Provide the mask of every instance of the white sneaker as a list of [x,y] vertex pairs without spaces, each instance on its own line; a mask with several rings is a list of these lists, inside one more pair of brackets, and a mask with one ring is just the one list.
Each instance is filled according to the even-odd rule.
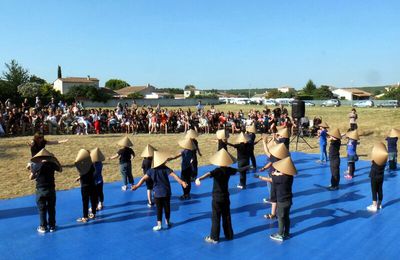
[[204,238],[205,242],[213,244],[217,244],[219,242],[213,239],[209,236],[207,236],[206,238],[205,236],[205,240]]
[[367,209],[368,211],[375,212],[377,211],[377,206],[372,204],[373,205],[368,206]]
[[157,225],[153,227],[153,231],[159,231],[163,228],[162,227],[161,225]]
[[271,201],[267,198],[263,198],[263,203],[271,204]]
[[127,185],[123,185],[121,188],[122,191],[126,191],[127,189]]
[[239,189],[243,189],[244,187],[242,185],[238,184],[237,187]]
[[381,203],[380,205],[379,203],[378,209],[382,209],[383,208]]

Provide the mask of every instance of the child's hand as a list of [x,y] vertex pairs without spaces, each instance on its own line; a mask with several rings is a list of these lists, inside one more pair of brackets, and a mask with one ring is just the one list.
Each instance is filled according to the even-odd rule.
[[137,185],[133,185],[131,188],[132,191],[138,190],[136,189],[138,188]]
[[201,184],[201,182],[199,178],[198,178],[195,180],[195,184],[198,186],[202,185]]
[[74,180],[77,182],[80,180],[80,177],[79,177]]
[[254,176],[254,178],[259,178],[261,176],[259,174],[255,173]]
[[182,185],[183,188],[186,188],[187,187],[187,183],[185,182],[183,182]]

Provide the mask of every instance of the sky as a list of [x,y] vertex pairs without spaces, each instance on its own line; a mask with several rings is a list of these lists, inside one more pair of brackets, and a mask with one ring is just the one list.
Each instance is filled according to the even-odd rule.
[[57,65],[62,67],[63,77],[80,76],[89,76],[98,78],[102,87],[109,78],[123,79],[132,85],[143,85],[149,83],[159,88],[172,87],[182,88],[190,83],[200,89],[265,88],[287,86],[301,89],[310,78],[317,85],[330,85],[338,87],[373,86],[397,83],[400,79],[400,1],[344,0],[261,1],[209,0],[117,0],[71,0],[67,1],[37,0],[0,0],[0,72],[5,70],[4,64],[14,59],[31,73],[52,82],[57,78]]

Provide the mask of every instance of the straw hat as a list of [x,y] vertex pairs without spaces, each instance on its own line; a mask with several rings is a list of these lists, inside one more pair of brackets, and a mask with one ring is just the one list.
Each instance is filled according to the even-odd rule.
[[377,164],[381,166],[385,165],[386,162],[388,158],[388,152],[384,143],[380,142],[376,143],[375,143],[371,153],[371,159]]
[[122,147],[132,147],[133,145],[133,144],[127,136],[126,136],[119,141],[118,142],[117,144]]
[[217,139],[221,140],[223,139],[227,139],[229,138],[229,134],[225,129],[221,129],[216,132]]
[[164,152],[156,151],[154,151],[153,162],[152,168],[155,168],[167,162],[167,161],[171,156],[168,154]]
[[325,128],[329,128],[329,125],[325,122],[320,123],[318,126],[321,127]]
[[62,168],[61,165],[58,160],[54,155],[44,148],[43,149],[39,151],[36,155],[31,158],[31,161],[35,163],[39,163],[43,161],[41,160],[45,160],[53,163],[58,166],[57,167],[56,171],[61,172],[62,172]]
[[211,164],[218,166],[228,166],[236,162],[236,159],[228,152],[224,149],[220,149],[217,153],[213,155],[210,159]]
[[78,171],[81,176],[87,173],[92,166],[92,160],[89,151],[84,149],[80,149],[75,160],[75,165]]
[[388,137],[392,138],[396,137],[400,137],[400,130],[398,129],[392,128],[394,129],[391,129],[388,135]]
[[290,156],[287,157],[272,164],[272,167],[278,171],[284,174],[293,176],[296,175],[297,171]]
[[352,131],[350,131],[346,133],[346,137],[347,137],[354,140],[358,140],[360,139],[359,136],[358,131],[356,130]]
[[195,146],[192,140],[188,138],[184,138],[184,139],[179,141],[178,143],[181,148],[189,150],[195,150]]
[[157,151],[157,149],[156,149],[152,146],[148,144],[145,148],[141,154],[141,157],[153,157],[154,155],[154,151]]
[[289,138],[289,135],[288,128],[286,127],[281,129],[277,132],[278,135],[284,138]]
[[265,140],[263,140],[264,144],[264,150],[265,154],[269,157],[271,156],[270,150],[277,144],[274,139],[275,138],[272,138],[268,140],[263,139]]
[[246,130],[247,132],[256,134],[257,132],[256,128],[254,124],[249,125],[251,126],[246,126]]
[[275,145],[269,149],[270,154],[276,158],[281,159],[285,158],[289,156],[289,152],[286,147],[284,143],[280,143]]
[[198,134],[195,130],[191,129],[187,131],[185,137],[186,138],[194,139],[198,137]]
[[248,135],[242,132],[241,132],[237,138],[236,141],[238,143],[245,143],[249,142],[250,139]]
[[90,152],[90,156],[92,160],[93,163],[103,161],[105,160],[105,156],[104,155],[100,150],[100,149],[96,147],[97,148],[92,149]]
[[327,134],[338,139],[341,139],[341,134],[339,130],[340,129],[334,128],[330,130]]

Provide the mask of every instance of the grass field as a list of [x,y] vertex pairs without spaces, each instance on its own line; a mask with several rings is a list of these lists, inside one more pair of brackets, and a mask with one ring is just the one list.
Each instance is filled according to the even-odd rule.
[[[25,167],[30,158],[30,150],[27,144],[33,137],[17,137],[13,138],[0,138],[0,199],[12,198],[35,193],[35,182],[28,179],[29,173]],[[124,135],[120,134],[108,134],[106,135],[72,136],[45,136],[49,140],[57,140],[66,138],[70,139],[66,144],[47,146],[48,150],[54,153],[63,166],[64,172],[56,174],[56,185],[58,190],[69,189],[80,185],[73,180],[78,176],[73,163],[78,150],[82,148],[89,149],[99,147],[107,158],[118,151],[117,141]],[[357,109],[359,117],[358,124],[360,132],[366,134],[361,137],[358,153],[362,156],[361,159],[368,159],[373,145],[376,141],[383,141],[390,129],[394,127],[400,128],[400,111],[396,109],[363,108]],[[177,142],[185,135],[181,134],[155,135],[141,134],[130,137],[134,144],[133,148],[137,155],[133,162],[133,172],[136,177],[142,175],[140,154],[147,143],[151,144],[160,150],[175,154],[179,153],[180,149]],[[349,125],[347,115],[350,111],[349,107],[328,108],[312,107],[306,107],[306,114],[310,119],[318,115],[332,127],[338,127],[343,133],[347,130]],[[199,159],[199,165],[209,164],[209,157],[216,152],[216,139],[214,134],[209,135],[202,135],[198,138],[200,149],[203,154]],[[104,162],[103,176],[106,182],[116,181],[120,180],[118,160],[108,161]],[[237,111],[241,108],[245,113],[253,108],[262,109],[262,106],[236,105],[221,105],[216,108],[222,111]],[[299,142],[299,150],[311,153],[318,153],[318,139],[306,139],[314,148],[310,149],[303,143]],[[179,170],[181,160],[175,160],[168,165],[172,168]],[[260,142],[256,147],[256,154],[264,153]],[[341,150],[341,155],[345,157],[345,146]],[[295,149],[294,141],[291,145],[291,150]],[[236,156],[234,149],[229,150]],[[234,136],[229,142],[234,142]]]

